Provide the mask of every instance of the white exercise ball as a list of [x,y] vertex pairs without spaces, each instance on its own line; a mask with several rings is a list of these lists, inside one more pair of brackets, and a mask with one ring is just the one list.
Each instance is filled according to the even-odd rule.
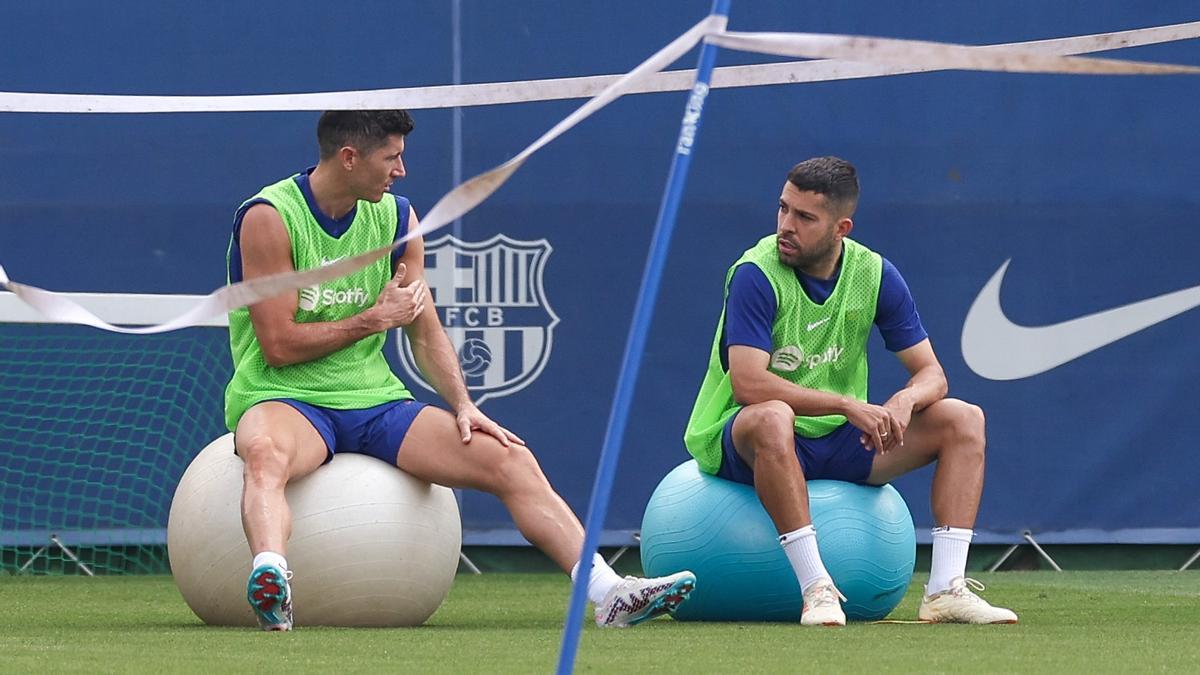
[[[380,460],[366,455],[343,453],[308,476],[291,482],[285,490],[294,522],[286,556],[293,575],[291,586],[296,625],[359,626],[415,626],[427,620],[446,598],[455,575],[461,548],[461,524],[456,500],[451,489],[423,482]],[[188,467],[175,492],[168,521],[168,553],[174,579],[187,605],[207,624],[255,626],[256,622],[245,595],[252,558],[241,523],[240,505],[243,483],[243,463],[233,450],[233,434],[227,434],[204,448]]]

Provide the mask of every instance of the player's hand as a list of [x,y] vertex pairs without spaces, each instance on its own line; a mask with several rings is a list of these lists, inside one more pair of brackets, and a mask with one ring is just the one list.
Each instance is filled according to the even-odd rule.
[[859,442],[867,449],[885,453],[894,447],[891,443],[893,436],[899,429],[895,422],[892,412],[886,407],[863,402],[854,402],[846,414],[847,419],[857,428],[863,432]]
[[914,405],[910,397],[902,391],[892,396],[884,405],[892,414],[892,428],[886,443],[886,452],[903,445],[906,432],[911,420]]
[[496,423],[484,414],[475,405],[467,405],[458,411],[456,417],[461,436],[462,442],[467,443],[471,442],[472,431],[477,430],[497,438],[506,447],[514,444],[525,445],[524,441],[510,431]]
[[387,329],[408,326],[424,311],[428,295],[427,289],[423,280],[419,279],[407,285],[403,284],[407,269],[405,263],[400,263],[393,277],[387,282],[377,298],[373,309]]

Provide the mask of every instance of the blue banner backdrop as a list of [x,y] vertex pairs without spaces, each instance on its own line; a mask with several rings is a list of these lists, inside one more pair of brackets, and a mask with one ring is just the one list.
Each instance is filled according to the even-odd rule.
[[[1194,485],[1200,470],[1196,343],[1200,312],[1141,324],[1120,313],[1085,327],[1091,332],[1122,324],[1133,333],[1041,373],[993,380],[971,370],[963,351],[986,355],[994,377],[1013,372],[1031,347],[1004,339],[1006,322],[1045,327],[1197,285],[1200,81],[1181,77],[1085,77],[947,72],[829,83],[713,90],[665,277],[606,527],[612,544],[640,526],[643,507],[659,479],[687,457],[680,439],[718,318],[723,272],[745,247],[773,229],[777,195],[790,165],[812,155],[837,154],[858,165],[864,190],[853,236],[892,260],[905,276],[950,380],[951,395],[980,404],[988,414],[989,470],[979,523],[983,541],[1011,541],[1030,529],[1043,541],[1178,542],[1200,540]],[[552,481],[577,511],[587,503],[621,354],[685,92],[625,97],[532,159],[498,194],[466,217],[455,238],[430,247],[432,284],[484,409],[530,441]],[[232,210],[260,186],[315,162],[315,113],[132,115],[0,114],[0,256],[16,280],[62,291],[202,293],[221,285]],[[51,4],[5,2],[0,51],[0,90],[140,94],[250,94],[446,84],[451,81],[451,21],[445,2],[259,3],[93,3],[74,0]],[[503,3],[463,2],[463,79],[484,82],[624,72],[701,18],[708,2]],[[733,3],[731,29],[824,31],[979,44],[1051,38],[1196,20],[1194,2],[986,3],[856,2],[817,4],[798,14],[793,3]],[[562,101],[469,108],[463,114],[463,165],[468,176],[504,161],[579,104]],[[424,213],[451,185],[451,111],[418,111],[406,158],[410,176],[394,187]],[[498,500],[468,492],[462,507],[469,541],[518,541]],[[998,300],[1007,320],[991,314],[978,338],[964,345],[964,319],[983,286],[1008,261]],[[880,401],[904,383],[905,373],[874,338],[871,396]],[[1200,45],[1185,42],[1118,53],[1118,57],[1200,64]],[[897,481],[922,529],[929,524],[929,469]],[[398,372],[425,398],[400,345],[388,346]],[[1058,333],[1034,339],[1045,350],[1064,350]],[[723,54],[718,66],[762,61],[745,55]]]

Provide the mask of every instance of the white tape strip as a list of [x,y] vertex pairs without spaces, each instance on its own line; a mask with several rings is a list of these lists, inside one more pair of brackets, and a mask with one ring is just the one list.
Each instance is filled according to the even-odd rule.
[[791,33],[726,33],[707,36],[706,41],[724,48],[783,56],[840,59],[866,63],[928,68],[1036,73],[1145,75],[1152,74],[1200,74],[1200,67],[1180,65],[1145,63],[1081,57],[1059,56],[1028,51],[1015,47],[993,47],[988,49],[943,43],[843,35]]
[[86,325],[118,333],[141,334],[161,333],[196,325],[233,310],[285,292],[313,285],[349,274],[388,254],[405,242],[448,224],[473,208],[489,196],[515,172],[530,155],[602,107],[624,94],[631,85],[651,73],[661,70],[688,52],[704,35],[724,29],[725,17],[710,16],[615,82],[560,122],[511,160],[454,188],[435,204],[421,224],[391,246],[383,247],[318,268],[257,278],[226,286],[207,296],[185,313],[162,324],[144,327],[126,327],[110,324],[63,295],[10,281],[0,265],[0,282],[29,305],[56,321]]
[[[421,224],[393,246],[384,247],[319,268],[258,278],[218,289],[181,315],[160,325],[132,328],[112,325],[63,295],[10,281],[0,265],[0,283],[33,307],[54,320],[92,326],[115,332],[144,334],[165,332],[206,322],[229,311],[286,292],[343,276],[386,255],[404,242],[442,227],[474,208],[503,184],[532,154],[614,99],[645,86],[656,74],[683,55],[703,37],[721,46],[782,55],[847,58],[884,64],[879,74],[951,68],[1021,72],[1043,72],[1133,74],[1199,73],[1200,68],[1059,56],[1047,52],[1053,49],[1091,47],[1107,49],[1134,44],[1133,31],[1125,33],[1124,42],[1112,34],[1067,39],[1072,46],[1065,41],[1043,41],[1038,49],[1026,50],[1007,45],[975,47],[937,43],[831,35],[724,32],[724,17],[708,17],[630,72],[617,78],[597,95],[509,161],[454,188],[434,205]],[[1194,37],[1200,23],[1145,30],[1140,40],[1162,40],[1167,35]],[[870,76],[852,65],[826,61],[811,63],[812,68],[836,68],[841,70],[823,73],[823,80]]]
[[[78,304],[115,325],[133,326],[154,324],[168,321],[204,299],[202,295],[90,293],[58,293],[58,295]],[[52,322],[47,317],[24,302],[17,296],[8,292],[0,291],[0,324],[20,323],[35,324]],[[221,327],[228,325],[227,315],[220,315],[196,324],[198,326]]]
[[[294,111],[404,108],[412,110],[489,105],[592,97],[618,80],[621,75],[594,76],[492,83],[295,94],[220,96],[147,96],[0,92],[0,112],[53,113],[141,113]],[[712,88],[755,86],[861,78],[948,69],[948,65],[887,64],[824,60],[786,63],[720,67],[714,70]],[[1070,55],[1200,38],[1200,21],[1180,24],[1067,38],[972,47],[964,49],[985,51],[1012,48],[1044,54]],[[649,93],[687,90],[694,79],[694,69],[656,73],[633,85],[627,93]]]
[[[884,65],[838,60],[809,61],[718,68],[714,73],[712,88],[755,86],[853,79],[944,70],[938,67],[927,67]],[[1100,34],[1034,41],[970,47],[979,50],[1005,49],[1015,47],[1042,54],[1072,55],[1200,38],[1200,22],[1180,24]],[[678,86],[681,91],[691,85]],[[676,75],[672,72],[660,75]]]

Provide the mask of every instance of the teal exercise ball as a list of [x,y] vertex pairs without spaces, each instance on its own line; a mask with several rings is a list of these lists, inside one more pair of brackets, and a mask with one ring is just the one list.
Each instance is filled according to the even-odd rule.
[[[798,621],[802,607],[802,596],[795,575],[778,540],[778,533],[752,487],[705,474],[690,460],[672,470],[659,484],[646,507],[641,530],[641,561],[647,576],[661,576],[686,568],[697,574],[696,589],[674,614],[677,620],[720,621]],[[876,487],[829,480],[808,481],[810,508],[822,559],[837,587],[847,599],[843,606],[849,620],[866,621],[883,619],[900,603],[912,579],[916,552],[915,532],[910,512],[900,494],[890,485]]]

